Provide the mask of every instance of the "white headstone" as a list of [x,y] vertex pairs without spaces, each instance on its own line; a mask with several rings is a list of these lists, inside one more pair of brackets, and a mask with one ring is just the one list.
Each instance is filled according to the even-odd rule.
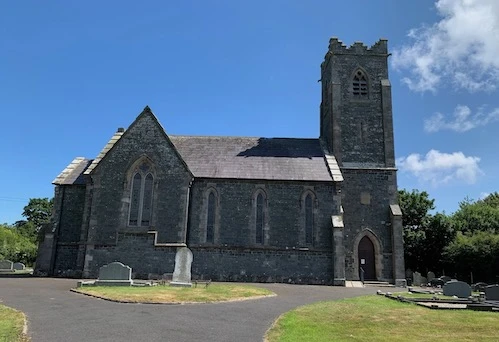
[[191,266],[193,258],[192,253],[188,247],[183,247],[178,249],[175,258],[175,267],[172,279],[170,283],[171,286],[177,286],[190,287],[192,286],[191,279]]

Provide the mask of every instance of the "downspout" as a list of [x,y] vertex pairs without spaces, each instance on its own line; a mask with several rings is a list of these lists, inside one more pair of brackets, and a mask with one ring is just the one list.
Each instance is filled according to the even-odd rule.
[[189,185],[187,191],[186,206],[185,223],[184,238],[184,242],[187,246],[187,242],[189,237],[188,231],[190,219],[189,218],[191,198],[191,188],[194,180],[193,176],[189,183]]

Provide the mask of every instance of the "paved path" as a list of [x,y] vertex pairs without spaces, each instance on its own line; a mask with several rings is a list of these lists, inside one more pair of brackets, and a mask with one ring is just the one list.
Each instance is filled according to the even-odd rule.
[[268,298],[238,302],[210,304],[171,305],[135,304],[121,304],[93,298],[70,292],[70,288],[76,286],[76,279],[35,278],[0,278],[0,301],[4,304],[22,311],[28,316],[28,329],[33,342],[82,341],[171,341],[180,342],[205,341],[250,342],[261,341],[266,331],[280,314],[298,306],[323,300],[333,300],[367,294],[376,293],[376,288],[353,288],[276,284],[255,284],[273,290],[278,296]]

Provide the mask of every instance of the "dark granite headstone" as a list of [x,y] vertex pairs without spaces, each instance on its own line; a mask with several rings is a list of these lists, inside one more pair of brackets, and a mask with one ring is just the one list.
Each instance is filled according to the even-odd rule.
[[485,288],[485,296],[487,300],[499,300],[499,285],[497,284],[493,285],[490,285]]
[[25,270],[25,265],[22,263],[16,262],[18,263],[14,263],[13,265],[13,269],[16,270]]
[[471,286],[466,283],[461,281],[453,280],[444,284],[443,289],[443,294],[447,296],[456,296],[459,298],[468,298],[471,294]]
[[125,265],[120,262],[113,262],[109,264],[102,266],[99,270],[99,278],[96,280],[95,285],[106,286],[116,286],[114,285],[123,286],[131,286],[132,284],[131,273],[132,275],[132,270],[129,266]]
[[1,260],[0,263],[0,273],[1,271],[6,272],[12,272],[13,270],[13,262],[9,260]]

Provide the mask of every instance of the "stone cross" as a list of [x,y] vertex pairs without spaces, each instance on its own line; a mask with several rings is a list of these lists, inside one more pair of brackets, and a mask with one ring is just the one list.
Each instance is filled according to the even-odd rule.
[[191,266],[193,258],[192,253],[189,248],[185,247],[177,248],[177,252],[175,258],[175,267],[172,279],[170,286],[188,287],[192,287],[191,278]]

